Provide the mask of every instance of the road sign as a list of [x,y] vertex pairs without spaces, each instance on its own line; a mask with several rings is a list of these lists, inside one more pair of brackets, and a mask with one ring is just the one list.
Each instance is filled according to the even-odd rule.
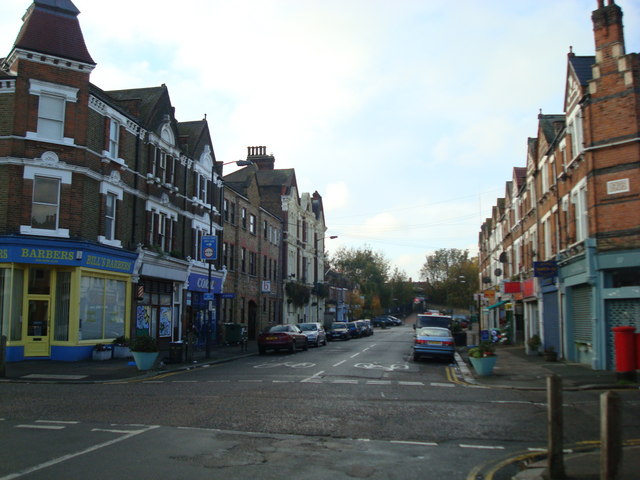
[[203,260],[217,260],[217,237],[213,235],[204,235],[202,238],[202,246],[201,255]]
[[212,293],[204,293],[203,296],[203,300],[208,301],[214,300],[214,294]]

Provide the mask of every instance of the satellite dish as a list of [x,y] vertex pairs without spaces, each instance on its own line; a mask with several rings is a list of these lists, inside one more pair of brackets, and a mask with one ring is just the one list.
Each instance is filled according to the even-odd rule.
[[506,252],[502,252],[499,256],[499,262],[502,263],[507,263],[508,261],[508,256]]
[[502,270],[500,268],[496,268],[494,272],[495,275],[497,276],[501,276],[502,274]]

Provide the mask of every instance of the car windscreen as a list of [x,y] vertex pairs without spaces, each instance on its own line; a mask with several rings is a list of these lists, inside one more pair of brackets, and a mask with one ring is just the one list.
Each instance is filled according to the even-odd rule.
[[451,333],[448,329],[431,327],[424,327],[418,329],[416,333],[418,336],[439,337],[451,337]]
[[269,332],[275,333],[276,332],[287,332],[288,330],[288,326],[282,325],[276,325],[278,326],[274,326],[269,329]]
[[317,329],[317,325],[313,324],[298,324],[299,328],[303,331],[316,331]]
[[417,321],[417,328],[424,327],[433,327],[448,328],[451,321],[450,317],[443,316],[427,315],[423,316],[419,314]]
[[338,329],[347,329],[346,324],[342,323],[336,323],[332,324],[331,328],[335,330]]

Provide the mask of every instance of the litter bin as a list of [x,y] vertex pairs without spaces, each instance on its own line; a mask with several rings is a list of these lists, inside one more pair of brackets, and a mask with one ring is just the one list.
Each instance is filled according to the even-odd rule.
[[170,342],[169,347],[170,352],[169,359],[171,363],[184,363],[184,342]]
[[243,328],[241,324],[233,323],[224,323],[225,331],[225,343],[229,345],[230,344],[240,344],[242,341],[242,328]]

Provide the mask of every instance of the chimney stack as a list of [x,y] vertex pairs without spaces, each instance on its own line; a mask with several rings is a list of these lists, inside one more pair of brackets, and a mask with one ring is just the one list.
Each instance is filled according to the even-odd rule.
[[266,152],[266,146],[251,146],[247,148],[247,159],[257,166],[259,170],[274,170],[275,159],[273,155],[268,155]]

